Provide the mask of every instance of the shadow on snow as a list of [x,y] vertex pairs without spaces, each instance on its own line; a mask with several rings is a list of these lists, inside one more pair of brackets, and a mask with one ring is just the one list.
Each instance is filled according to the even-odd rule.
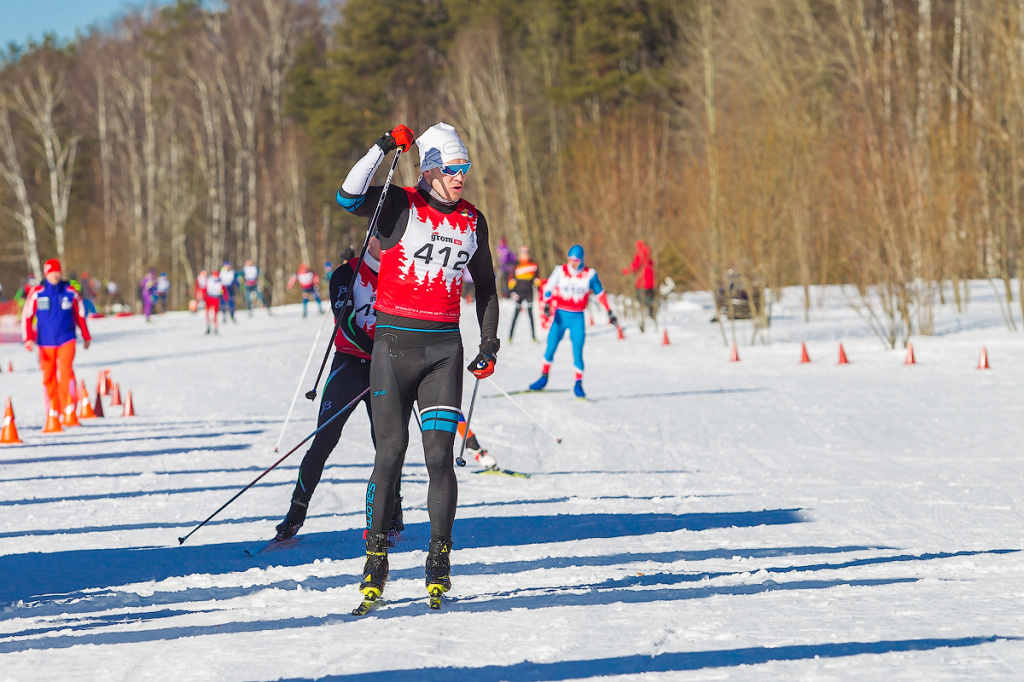
[[201,446],[178,448],[170,448],[159,450],[132,451],[70,456],[28,458],[4,460],[5,465],[22,464],[73,462],[106,459],[127,459],[135,457],[146,457],[231,450],[236,451],[252,448],[252,444],[225,444],[205,447]]
[[[246,570],[257,562],[243,554],[254,543],[224,543],[212,545],[80,550],[46,553],[29,553],[0,556],[0,604],[108,587],[196,574],[221,574]],[[596,514],[469,518],[456,520],[455,536],[460,538],[458,547],[463,549],[499,546],[518,546],[602,538],[629,537],[662,532],[799,523],[803,520],[796,509],[724,513],[662,514]],[[364,547],[360,533],[349,531],[308,534],[297,548],[271,554],[274,564],[294,566],[308,563],[317,558],[348,559],[364,556]],[[406,537],[428,536],[428,523],[407,525]]]
[[[717,596],[746,596],[792,590],[821,590],[839,587],[876,587],[917,582],[916,577],[860,580],[816,580],[723,586],[652,589],[642,590],[618,589],[589,589],[585,586],[540,591],[536,594],[519,594],[504,598],[491,595],[449,601],[448,611],[499,613],[513,610],[618,604],[640,604],[710,598]],[[85,635],[64,634],[38,638],[0,641],[0,654],[28,650],[42,650],[90,644],[96,645],[150,642],[208,635],[287,630],[338,624],[355,620],[346,610],[340,613],[309,617],[256,621],[231,621],[217,624],[101,633]],[[427,614],[425,599],[405,599],[386,603],[375,612],[375,618],[407,617]],[[416,674],[435,672],[440,676],[431,679],[493,679],[478,677],[479,668],[420,670]],[[573,677],[517,677],[505,668],[495,668],[497,680],[519,679],[558,680]],[[408,679],[408,671],[380,671],[372,674],[396,680]],[[62,632],[75,631],[70,622],[53,628]],[[146,613],[140,613],[126,620],[143,623],[146,619]],[[573,669],[578,677],[580,668],[568,665],[564,674]],[[596,667],[591,675],[610,674]],[[641,656],[636,659],[650,660],[651,656]],[[749,663],[753,661],[738,660],[736,664]],[[772,648],[763,651],[778,651],[782,648]],[[168,614],[166,609],[157,614]],[[352,604],[357,601],[353,593]]]
[[[770,662],[841,658],[862,655],[881,655],[893,653],[979,646],[995,642],[1019,639],[999,636],[921,639],[862,642],[826,643],[656,654],[652,656],[640,654],[612,658],[535,663],[529,661],[503,666],[415,669],[415,679],[429,681],[433,680],[486,682],[504,680],[516,682],[551,682],[603,676],[698,670],[762,664]],[[380,682],[409,679],[410,670],[392,670],[349,675],[328,676],[316,679],[326,682],[354,682],[361,680]]]

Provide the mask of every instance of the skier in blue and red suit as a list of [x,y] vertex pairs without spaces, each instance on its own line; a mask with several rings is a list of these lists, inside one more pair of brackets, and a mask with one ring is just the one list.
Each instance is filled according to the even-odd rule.
[[89,349],[92,339],[86,323],[84,305],[81,297],[68,281],[61,279],[61,263],[56,259],[49,259],[44,266],[44,282],[30,289],[22,313],[22,332],[25,348],[30,352],[37,346],[51,412],[57,410],[66,413],[74,410],[76,406],[69,395],[70,382],[74,380],[73,364],[76,346],[76,327],[81,330],[84,348]]
[[[463,349],[459,323],[463,269],[468,269],[476,283],[476,310],[481,336],[479,352],[467,368],[479,379],[492,374],[497,352],[498,297],[484,214],[461,197],[471,164],[466,147],[452,126],[438,122],[416,140],[420,155],[420,178],[418,186],[388,190],[376,227],[382,244],[377,304],[378,317],[370,373],[372,420],[377,439],[374,468],[368,484],[366,502],[366,561],[359,589],[369,601],[381,595],[388,573],[386,534],[394,503],[394,492],[407,449],[411,411],[416,401],[423,430],[422,440],[429,479],[427,499],[431,536],[425,567],[426,589],[434,597],[450,589],[449,560],[457,498],[453,448],[461,410]],[[338,204],[359,216],[371,216],[384,188],[370,186],[371,179],[387,153],[400,148],[407,152],[415,139],[411,130],[403,125],[385,133],[350,171],[337,195]]]
[[550,316],[554,307],[554,318],[549,332],[541,377],[529,386],[530,390],[542,390],[547,385],[549,372],[556,350],[567,330],[572,342],[575,369],[574,395],[585,398],[582,382],[584,369],[583,350],[585,339],[585,329],[584,312],[587,307],[590,294],[594,294],[607,313],[610,325],[618,325],[595,269],[584,266],[584,248],[578,244],[569,248],[567,263],[555,268],[545,285],[543,297],[546,316]]

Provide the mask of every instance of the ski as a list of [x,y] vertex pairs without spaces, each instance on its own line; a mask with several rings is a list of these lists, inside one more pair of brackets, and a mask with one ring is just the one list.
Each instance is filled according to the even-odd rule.
[[474,472],[475,474],[482,475],[504,475],[512,477],[525,478],[530,478],[532,474],[514,471],[512,470],[500,468],[490,468]]
[[361,602],[351,613],[354,616],[363,616],[382,603],[381,593],[371,589],[365,595]]
[[443,589],[438,586],[434,586],[429,591],[429,600],[428,605],[431,610],[440,610],[442,603],[442,596],[444,592]]
[[[530,394],[555,393],[565,393],[570,391],[570,389],[541,389],[539,390],[523,389],[524,390],[508,391],[508,395],[512,396]],[[504,397],[504,394],[496,394],[482,395],[481,398],[493,398]]]
[[256,556],[266,551],[270,551],[278,549],[282,549],[293,546],[301,539],[294,536],[290,538],[279,539],[276,537],[255,547],[244,550],[248,556]]

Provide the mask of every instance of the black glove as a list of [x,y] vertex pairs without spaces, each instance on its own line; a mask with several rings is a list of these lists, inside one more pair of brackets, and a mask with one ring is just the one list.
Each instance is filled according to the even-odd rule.
[[470,364],[467,369],[471,372],[479,379],[487,378],[493,374],[496,358],[496,354],[500,347],[500,343],[498,339],[489,339],[481,342],[478,354]]
[[551,317],[552,313],[552,310],[550,302],[545,302],[544,304],[543,311],[544,317]]
[[617,319],[613,312],[610,309],[608,312],[608,319],[610,324],[616,326],[617,326]]

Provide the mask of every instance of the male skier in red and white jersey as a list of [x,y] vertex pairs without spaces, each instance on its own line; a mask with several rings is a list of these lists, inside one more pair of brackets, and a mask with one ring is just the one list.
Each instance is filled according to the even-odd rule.
[[219,334],[218,315],[224,294],[224,288],[217,270],[214,266],[206,279],[205,286],[202,293],[205,306],[205,317],[207,326],[205,334],[210,334],[211,329],[210,320],[212,314],[214,334]]
[[[425,566],[426,587],[433,605],[450,586],[450,554],[457,501],[457,481],[453,466],[453,447],[461,410],[463,346],[459,326],[463,268],[469,269],[477,286],[476,311],[481,333],[480,351],[468,368],[480,379],[492,374],[499,343],[497,339],[498,301],[486,220],[477,208],[462,198],[465,180],[471,165],[466,148],[453,127],[443,122],[430,127],[416,142],[420,153],[420,179],[417,187],[393,188],[387,194],[376,225],[382,248],[377,302],[378,320],[370,374],[374,429],[377,436],[375,464],[368,486],[366,500],[367,556],[360,589],[368,603],[380,596],[388,577],[387,532],[409,436],[409,423],[414,400],[418,404],[425,460],[429,478],[427,504],[432,534]],[[359,216],[372,216],[384,187],[370,187],[370,181],[387,152],[410,149],[414,135],[407,126],[398,126],[381,137],[350,171],[338,193],[338,204]]]
[[[330,278],[330,299],[335,318],[343,317],[335,339],[335,355],[323,391],[318,421],[319,428],[370,386],[370,360],[374,342],[377,313],[374,307],[377,297],[380,245],[378,237],[371,237],[345,311],[341,309],[353,280],[356,262],[346,263],[335,269]],[[284,520],[276,528],[278,541],[295,535],[305,520],[309,502],[320,480],[327,459],[338,443],[344,426],[353,411],[349,410],[335,419],[315,436],[300,465],[298,478],[292,497],[290,508]],[[395,531],[403,530],[399,491],[400,480],[396,484],[394,514],[389,516],[389,529]],[[369,393],[362,398],[371,419],[371,437],[375,442]]]
[[[380,246],[378,237],[371,237],[342,321],[335,339],[335,355],[324,388],[318,420],[318,429],[370,386],[370,360],[374,342],[377,314],[374,305],[377,298]],[[276,528],[278,541],[293,537],[304,523],[310,499],[321,478],[326,461],[338,443],[351,410],[335,419],[315,436],[301,463],[289,510],[285,518]],[[332,309],[336,319],[343,315],[341,308],[346,298],[356,263],[354,259],[338,266],[333,272],[329,281]],[[400,480],[396,484],[394,509],[388,532],[390,540],[404,529]],[[497,467],[495,459],[479,446],[471,431],[467,440],[468,450],[473,453],[477,461],[489,468]],[[371,438],[376,443],[372,420],[371,402],[368,393],[362,400],[371,419]],[[460,422],[460,434],[465,432],[465,422]]]
[[529,386],[530,390],[539,391],[547,385],[549,372],[556,350],[566,331],[570,333],[573,350],[575,370],[574,394],[580,398],[585,398],[582,382],[584,367],[582,350],[585,340],[585,327],[584,315],[591,293],[595,294],[599,302],[607,312],[610,324],[617,325],[617,320],[610,308],[606,294],[595,270],[584,265],[584,248],[577,244],[570,248],[566,264],[556,267],[544,286],[543,298],[546,317],[550,317],[553,306],[554,317],[548,336],[541,377]]
[[310,298],[313,298],[317,304],[318,312],[322,314],[322,309],[321,300],[319,292],[319,284],[320,278],[316,273],[309,269],[305,263],[301,263],[296,273],[288,280],[287,289],[290,291],[297,282],[302,290],[302,298],[303,308],[302,317],[307,317],[307,309]]

